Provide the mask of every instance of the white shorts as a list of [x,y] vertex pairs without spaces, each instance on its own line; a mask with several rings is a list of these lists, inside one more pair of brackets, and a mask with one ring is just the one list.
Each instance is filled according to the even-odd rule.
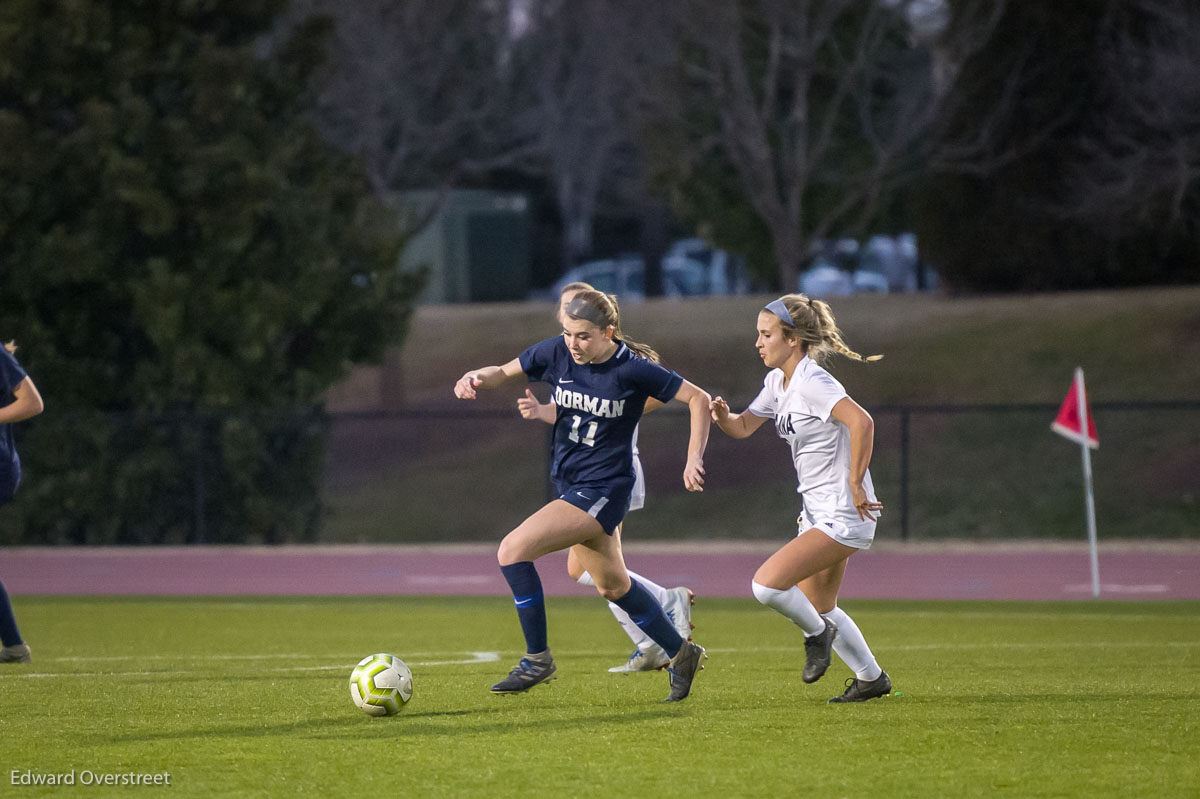
[[811,518],[806,509],[797,520],[799,535],[810,529],[816,528],[840,544],[862,550],[869,549],[873,541],[877,522],[869,520],[859,521],[849,524],[828,516],[821,516],[815,519]]

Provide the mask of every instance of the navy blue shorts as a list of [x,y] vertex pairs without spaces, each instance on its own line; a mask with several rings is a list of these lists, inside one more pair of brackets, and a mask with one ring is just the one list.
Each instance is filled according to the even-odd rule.
[[0,507],[11,501],[21,481],[21,473],[19,469],[0,471]]
[[629,510],[631,498],[636,480],[632,477],[626,480],[617,480],[601,483],[557,484],[558,498],[584,511],[597,520],[607,534],[612,535]]

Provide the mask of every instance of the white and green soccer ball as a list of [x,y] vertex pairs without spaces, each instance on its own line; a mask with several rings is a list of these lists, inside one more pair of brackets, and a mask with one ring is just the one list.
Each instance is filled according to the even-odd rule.
[[364,712],[373,716],[388,716],[397,714],[412,697],[413,689],[412,671],[401,659],[389,654],[375,654],[362,659],[353,670],[349,681],[351,697],[355,705]]

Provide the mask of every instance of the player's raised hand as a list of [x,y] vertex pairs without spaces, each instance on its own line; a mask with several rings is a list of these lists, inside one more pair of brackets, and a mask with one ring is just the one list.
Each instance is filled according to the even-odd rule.
[[702,459],[698,457],[693,457],[688,459],[683,475],[684,484],[686,489],[691,492],[702,492],[705,472]]
[[461,377],[455,385],[454,390],[455,396],[460,399],[477,399],[476,389],[482,382],[475,372],[468,372]]
[[527,388],[525,392],[525,396],[517,399],[517,406],[520,413],[523,418],[529,420],[536,420],[540,418],[539,411],[540,413],[541,404],[531,390]]
[[710,402],[710,413],[714,422],[720,423],[728,419],[730,411],[728,404],[721,396],[716,396]]

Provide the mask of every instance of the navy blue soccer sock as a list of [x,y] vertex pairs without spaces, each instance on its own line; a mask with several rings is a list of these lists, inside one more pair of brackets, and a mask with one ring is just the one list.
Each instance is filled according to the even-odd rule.
[[513,594],[518,616],[526,642],[527,654],[538,654],[548,650],[547,635],[547,625],[542,584],[533,563],[530,560],[500,567],[503,574]]
[[666,651],[673,659],[683,645],[683,639],[674,627],[653,595],[637,580],[631,578],[631,589],[624,595],[613,602],[627,613],[637,626]]
[[0,643],[4,646],[16,646],[23,642],[17,626],[10,600],[2,582],[0,582]]

